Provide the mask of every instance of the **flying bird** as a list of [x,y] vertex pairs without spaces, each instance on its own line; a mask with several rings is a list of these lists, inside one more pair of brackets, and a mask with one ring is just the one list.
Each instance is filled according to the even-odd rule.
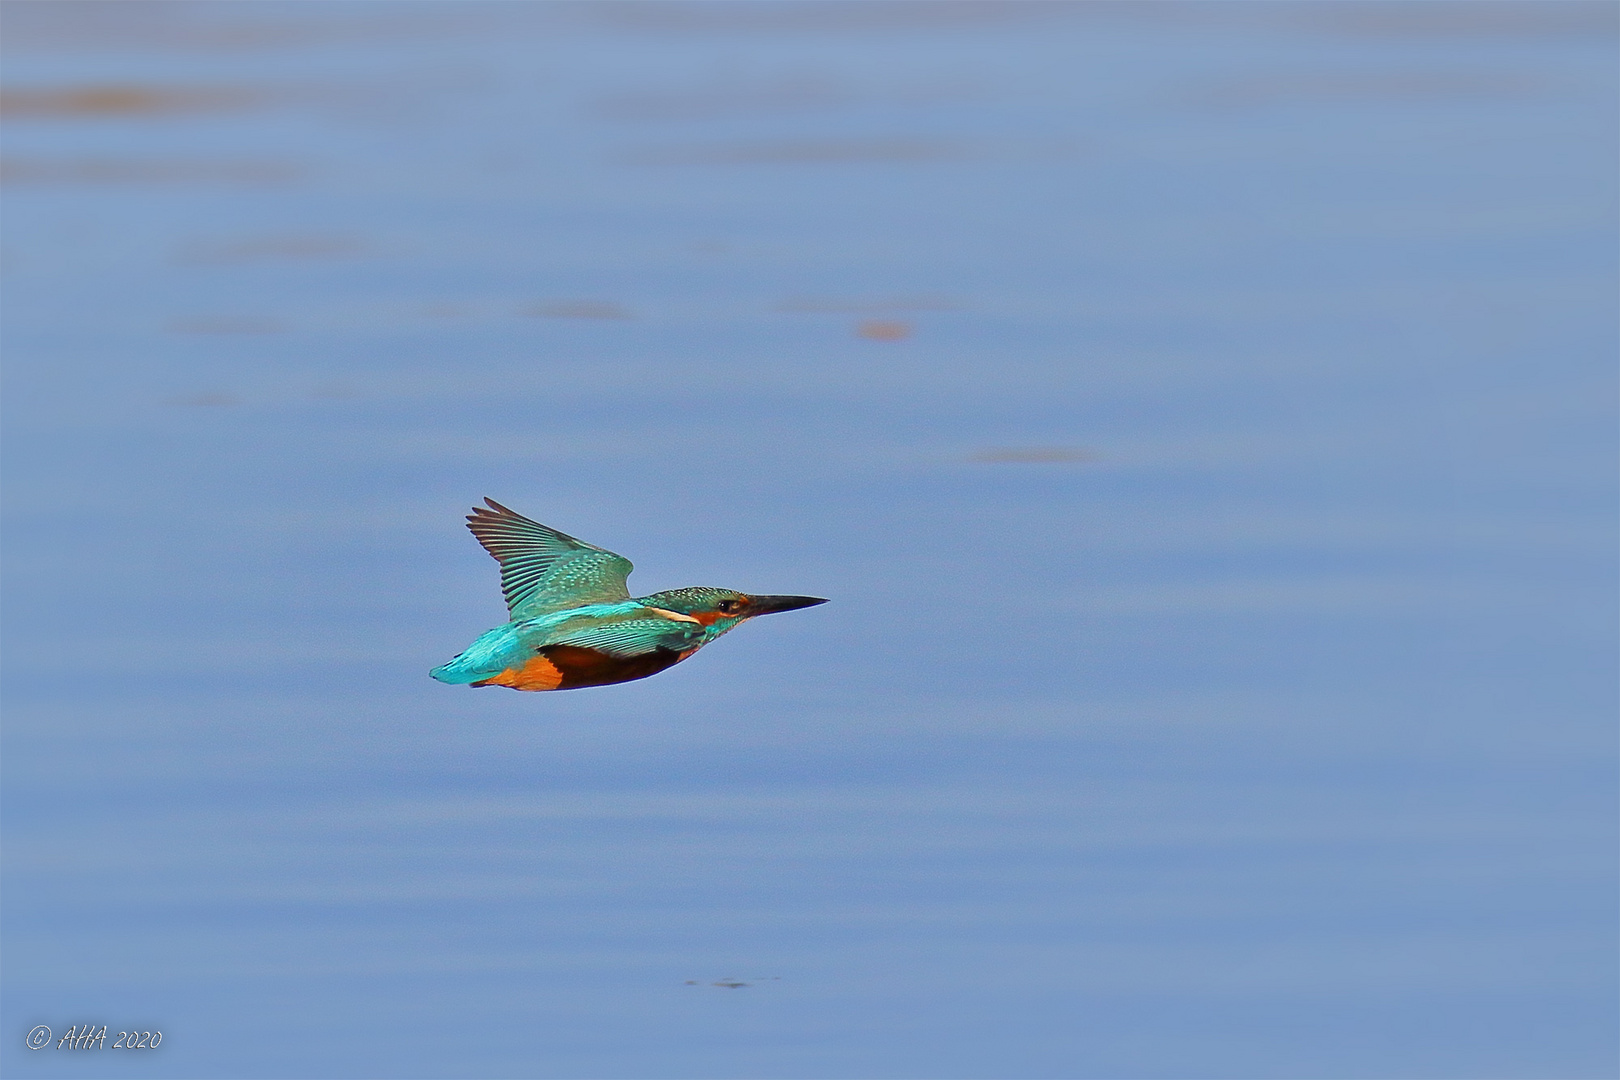
[[475,508],[467,520],[470,531],[501,567],[501,583],[512,620],[479,636],[463,653],[429,673],[440,682],[477,687],[495,685],[526,691],[545,691],[614,684],[649,677],[683,660],[744,621],[760,615],[825,604],[826,599],[806,596],[746,594],[722,588],[690,587],[631,598],[625,581],[633,568],[629,560],[524,517],[486,497],[487,508]]

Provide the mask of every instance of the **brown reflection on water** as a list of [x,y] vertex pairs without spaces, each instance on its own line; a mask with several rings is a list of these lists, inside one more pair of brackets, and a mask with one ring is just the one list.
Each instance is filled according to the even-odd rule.
[[958,159],[967,156],[965,150],[956,144],[938,140],[906,138],[876,138],[748,142],[647,148],[625,152],[613,159],[618,163],[629,165],[783,165],[816,164],[911,163]]
[[289,182],[299,176],[299,170],[290,164],[272,161],[188,161],[93,158],[59,159],[7,158],[0,162],[0,182],[8,184],[61,184],[190,183],[277,184]]
[[[757,977],[750,980],[746,980],[728,977],[712,981],[706,984],[709,987],[727,989],[736,989],[752,987],[764,983],[781,981],[781,976],[773,976],[769,977]],[[698,979],[687,979],[682,984],[686,986],[698,986],[705,985]]]
[[877,341],[901,341],[911,336],[913,328],[910,323],[899,321],[877,320],[866,320],[857,325],[856,332],[859,337]]
[[1002,447],[981,449],[971,454],[969,460],[981,463],[1010,464],[1080,463],[1097,461],[1099,457],[1095,452],[1079,448],[1067,447]]
[[101,84],[49,89],[11,87],[0,91],[0,117],[10,120],[42,120],[132,118],[187,112],[242,108],[259,101],[260,94],[243,89],[218,87],[168,88],[135,85]]
[[522,308],[519,313],[528,316],[546,318],[614,320],[625,320],[631,317],[628,310],[615,302],[585,300],[571,301],[541,302]]

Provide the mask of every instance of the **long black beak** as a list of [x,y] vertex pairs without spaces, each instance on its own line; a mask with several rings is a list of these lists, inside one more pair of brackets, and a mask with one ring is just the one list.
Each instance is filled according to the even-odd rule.
[[786,595],[780,596],[765,595],[761,596],[757,595],[750,598],[746,614],[750,617],[765,614],[794,610],[826,603],[827,599],[814,597]]

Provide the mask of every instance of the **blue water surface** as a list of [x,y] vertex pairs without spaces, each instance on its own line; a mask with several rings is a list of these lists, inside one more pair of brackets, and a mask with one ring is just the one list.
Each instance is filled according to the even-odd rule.
[[[314,3],[5,5],[4,966],[0,1069],[17,1077],[1612,1077],[1616,1067],[1616,9],[1605,3],[1191,5]],[[439,686],[425,674],[504,618],[494,569],[459,519],[483,495],[634,559],[637,593],[695,584],[830,597],[832,604],[751,623],[675,670],[620,687],[541,695]],[[60,1050],[53,1039],[80,1024],[108,1025],[107,1049]],[[163,1032],[158,1050],[110,1049],[128,1028]]]

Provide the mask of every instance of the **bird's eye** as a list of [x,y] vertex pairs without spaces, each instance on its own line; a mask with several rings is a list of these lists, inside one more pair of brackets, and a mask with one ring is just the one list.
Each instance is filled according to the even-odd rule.
[[736,612],[740,606],[738,602],[733,600],[724,600],[717,603],[716,607],[721,613],[728,614]]

